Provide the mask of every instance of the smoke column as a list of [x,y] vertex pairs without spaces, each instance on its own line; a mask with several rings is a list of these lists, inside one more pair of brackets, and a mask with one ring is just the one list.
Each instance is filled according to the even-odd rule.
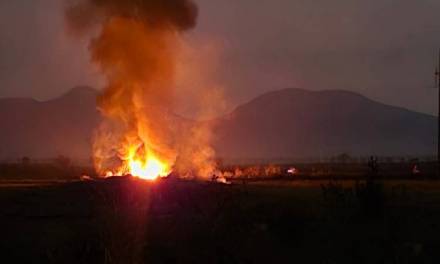
[[[172,110],[174,99],[176,60],[183,33],[196,25],[197,6],[189,0],[79,0],[69,2],[66,12],[66,19],[69,30],[75,34],[81,34],[98,31],[97,36],[92,39],[89,46],[91,59],[99,68],[107,81],[106,87],[98,99],[98,107],[104,117],[104,121],[96,132],[93,149],[96,169],[100,174],[116,166],[124,166],[124,161],[134,155],[147,157],[154,156],[170,167],[174,167],[180,152],[191,153],[192,156],[204,157],[210,153],[210,148],[193,148],[194,143],[188,139],[182,139],[182,135],[192,133],[180,133],[181,126],[176,124]],[[205,162],[204,167],[209,166],[206,157],[201,161],[195,158],[196,166]],[[197,154],[199,149],[203,150],[201,154]],[[209,154],[210,159],[213,154]]]

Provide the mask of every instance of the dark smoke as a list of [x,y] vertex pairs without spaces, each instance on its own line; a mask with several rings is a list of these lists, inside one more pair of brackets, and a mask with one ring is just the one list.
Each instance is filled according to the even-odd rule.
[[94,25],[101,23],[110,18],[115,17],[129,18],[156,28],[161,27],[166,27],[182,31],[193,28],[196,24],[198,12],[197,6],[191,0],[71,0],[69,6],[66,11],[66,17],[69,25],[73,30],[81,32],[88,29]]

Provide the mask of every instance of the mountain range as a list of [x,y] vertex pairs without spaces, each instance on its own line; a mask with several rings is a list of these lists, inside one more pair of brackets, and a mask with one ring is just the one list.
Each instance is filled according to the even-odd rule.
[[[355,156],[378,155],[390,156],[423,155],[432,155],[436,153],[437,117],[379,103],[355,93],[337,90],[311,91],[299,89],[285,89],[264,94],[238,107],[225,116],[209,121],[212,125],[214,138],[212,142],[218,156],[225,159],[263,159],[267,160],[287,158],[324,157],[345,153]],[[91,154],[91,141],[94,129],[98,124],[101,118],[96,106],[97,91],[89,87],[76,87],[65,94],[52,100],[42,102],[27,98],[0,98],[0,119],[4,127],[0,131],[0,160],[8,160],[27,156],[33,159],[44,159],[62,155],[75,159],[87,159]]]
[[378,103],[356,93],[337,90],[315,91],[308,91],[300,89],[285,89],[264,94],[245,104],[238,107],[231,113],[218,122],[216,148],[219,155],[230,158],[242,159],[253,158],[257,159],[308,158],[328,157],[344,153],[356,156],[378,155],[385,156],[428,155],[435,154],[436,150],[437,121],[436,117],[411,111],[401,108]]

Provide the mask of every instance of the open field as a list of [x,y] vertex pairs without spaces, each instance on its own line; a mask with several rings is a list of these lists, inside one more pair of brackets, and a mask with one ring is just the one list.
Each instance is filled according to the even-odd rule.
[[[220,171],[229,173],[231,179],[244,178],[248,180],[263,180],[279,178],[294,179],[360,179],[364,176],[369,173],[370,169],[366,162],[337,162],[315,163],[266,163],[256,164],[252,163],[237,165],[218,165]],[[56,161],[54,162],[48,162],[24,164],[19,162],[11,163],[0,163],[0,185],[2,182],[37,181],[74,181],[79,179],[83,175],[87,175],[93,177],[97,177],[96,173],[91,165],[85,166],[80,166],[68,163],[64,164]],[[411,161],[399,162],[381,162],[378,164],[379,170],[379,176],[386,179],[429,179],[436,178],[437,170],[437,163],[434,161],[419,161],[415,159]],[[293,176],[287,172],[291,168],[295,168],[297,172]],[[416,176],[412,172],[415,164],[419,172]]]
[[2,237],[0,244],[3,259],[10,259],[9,263],[277,263],[437,263],[440,259],[438,236],[440,232],[440,182],[395,180],[382,183],[377,182],[372,186],[358,185],[353,181],[329,182],[324,180],[272,181],[262,181],[228,185],[182,181],[170,179],[150,182],[126,178],[105,181],[60,183],[56,182],[30,185],[0,186],[0,216]]

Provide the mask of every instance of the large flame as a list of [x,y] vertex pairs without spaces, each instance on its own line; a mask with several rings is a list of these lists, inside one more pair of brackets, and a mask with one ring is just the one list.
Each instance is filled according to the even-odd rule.
[[112,170],[107,171],[106,176],[120,176],[129,175],[143,179],[148,180],[154,180],[160,177],[165,177],[169,175],[172,171],[171,165],[164,160],[162,160],[155,155],[151,151],[146,153],[143,146],[127,145],[126,155],[119,158],[122,160],[122,164],[119,168]]
[[168,175],[171,171],[170,166],[163,161],[162,161],[151,153],[145,156],[140,156],[136,155],[136,147],[131,147],[129,151],[129,156],[126,161],[128,166],[128,174],[144,179],[151,180],[157,179],[159,177],[164,177]]
[[[208,145],[210,133],[207,125],[189,125],[174,116],[176,100],[175,88],[179,86],[178,71],[183,68],[179,60],[185,41],[182,34],[195,26],[197,15],[197,6],[190,0],[77,0],[65,11],[68,24],[75,33],[89,32],[93,37],[89,45],[91,60],[99,69],[106,83],[97,103],[103,119],[94,136],[93,143],[93,156],[97,173],[104,175],[130,175],[146,179],[156,179],[170,174],[173,169],[180,174],[191,174],[199,177],[209,175],[214,165],[214,152]],[[184,64],[191,59],[184,59]]]
[[175,142],[175,124],[170,113],[173,99],[174,73],[175,54],[178,50],[178,35],[172,31],[155,30],[135,21],[122,18],[113,18],[104,25],[101,34],[92,45],[94,58],[107,77],[108,85],[99,98],[98,105],[105,118],[102,125],[95,135],[94,150],[95,163],[99,172],[103,169],[111,171],[110,175],[125,175],[129,174],[147,179],[153,179],[169,174],[176,160],[177,153]]
[[169,173],[167,169],[166,170],[166,165],[154,157],[150,157],[146,162],[136,159],[130,160],[129,165],[130,174],[139,177],[143,179],[152,180],[156,179],[160,176],[165,176]]

